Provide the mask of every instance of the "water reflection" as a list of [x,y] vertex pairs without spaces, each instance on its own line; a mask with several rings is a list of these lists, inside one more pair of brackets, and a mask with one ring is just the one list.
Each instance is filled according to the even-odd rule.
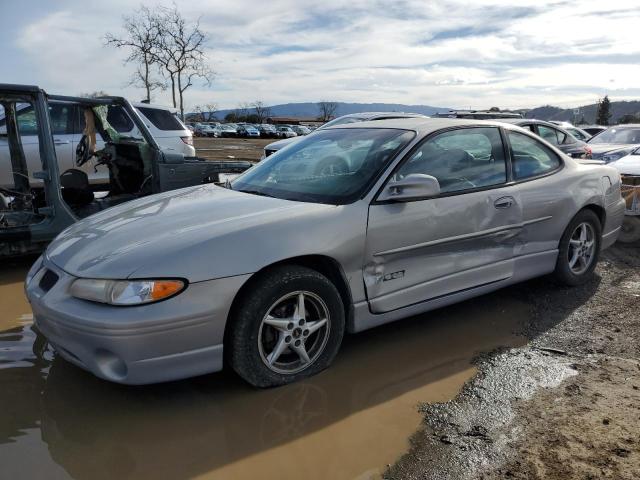
[[419,401],[441,401],[452,397],[473,372],[470,361],[475,352],[519,342],[511,333],[519,319],[526,317],[528,307],[508,293],[489,296],[457,306],[348,337],[333,367],[308,381],[272,390],[255,390],[230,373],[225,372],[174,383],[144,387],[126,387],[104,382],[56,357],[28,321],[25,299],[7,292],[0,273],[0,300],[21,303],[22,313],[14,317],[14,326],[0,332],[0,460],[16,478],[32,478],[59,466],[58,476],[77,479],[204,478],[368,478],[407,449],[407,439],[421,420],[415,408]]

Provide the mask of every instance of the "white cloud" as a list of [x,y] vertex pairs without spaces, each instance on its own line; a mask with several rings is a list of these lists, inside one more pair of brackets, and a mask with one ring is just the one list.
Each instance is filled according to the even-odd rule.
[[[615,99],[638,98],[640,90],[636,82],[640,72],[640,43],[636,41],[635,26],[640,10],[636,0],[619,0],[609,8],[599,0],[555,1],[514,1],[490,0],[481,2],[408,0],[401,2],[353,0],[349,1],[326,0],[320,4],[287,0],[266,2],[209,0],[198,2],[176,2],[185,16],[192,19],[200,18],[203,28],[211,34],[208,52],[218,76],[211,88],[195,87],[186,96],[191,105],[213,100],[223,107],[235,107],[238,103],[261,99],[271,104],[326,99],[365,102],[423,103],[440,106],[485,108],[490,106],[520,107],[551,103],[566,106],[593,101],[606,92]],[[77,8],[51,12],[21,29],[15,42],[31,66],[29,79],[12,73],[26,83],[37,83],[53,92],[75,94],[99,89],[139,99],[141,91],[124,86],[133,68],[122,66],[123,53],[103,47],[102,38],[107,31],[118,32],[122,12],[132,12],[125,0],[90,9],[79,2]],[[160,94],[159,101],[168,102],[168,94]]]

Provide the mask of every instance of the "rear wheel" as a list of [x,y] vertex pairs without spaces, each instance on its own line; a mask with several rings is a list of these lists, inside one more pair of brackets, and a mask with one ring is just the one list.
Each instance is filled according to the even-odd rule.
[[592,210],[581,210],[574,218],[565,231],[560,241],[558,258],[556,263],[555,276],[558,280],[567,285],[573,286],[582,284],[590,280],[596,267],[600,252],[601,242],[601,227],[599,219]]
[[282,266],[261,275],[243,296],[232,319],[226,345],[228,362],[239,375],[254,386],[265,387],[281,385],[314,375],[328,366],[335,356],[341,343],[344,331],[344,308],[337,288],[325,277],[312,269],[296,266]]

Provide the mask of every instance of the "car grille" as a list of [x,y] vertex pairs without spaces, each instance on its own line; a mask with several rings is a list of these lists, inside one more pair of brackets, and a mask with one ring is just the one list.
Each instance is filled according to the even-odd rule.
[[55,284],[59,278],[56,273],[52,271],[47,269],[47,270],[42,277],[40,281],[39,286],[43,291],[48,292]]

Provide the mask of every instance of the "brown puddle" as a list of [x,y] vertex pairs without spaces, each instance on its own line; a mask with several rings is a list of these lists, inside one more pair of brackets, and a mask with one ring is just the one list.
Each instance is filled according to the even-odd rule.
[[22,283],[30,262],[22,261],[0,268],[0,478],[92,479],[242,479],[251,478],[362,479],[375,478],[408,448],[408,439],[420,423],[417,403],[442,401],[452,398],[475,370],[469,362],[476,353],[500,346],[524,343],[510,332],[529,314],[526,304],[502,292],[348,337],[332,367],[311,380],[276,389],[258,390],[250,388],[229,371],[174,383],[145,387],[125,387],[104,382],[54,356],[42,337],[32,331],[30,310],[23,293]]

